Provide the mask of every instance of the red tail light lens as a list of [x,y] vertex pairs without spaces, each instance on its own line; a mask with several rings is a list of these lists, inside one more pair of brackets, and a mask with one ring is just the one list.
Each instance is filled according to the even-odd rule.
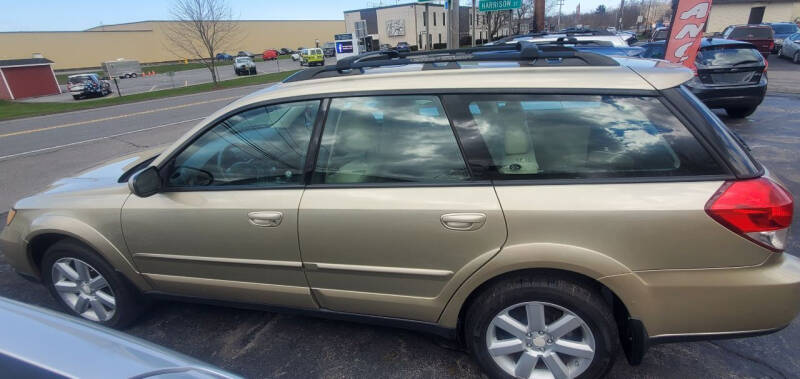
[[788,230],[793,216],[793,202],[792,195],[785,189],[771,180],[763,178],[726,182],[706,204],[706,212],[719,223],[738,234],[774,251],[783,251]]

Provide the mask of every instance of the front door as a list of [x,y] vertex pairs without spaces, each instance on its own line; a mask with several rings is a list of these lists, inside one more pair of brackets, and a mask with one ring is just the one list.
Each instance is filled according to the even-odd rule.
[[300,206],[299,221],[300,246],[309,283],[320,306],[331,310],[430,321],[435,321],[452,294],[461,283],[499,250],[506,236],[505,222],[494,190],[489,182],[476,182],[472,180],[447,117],[438,96],[419,95],[336,98],[331,101],[311,183],[304,193]]
[[234,115],[209,128],[160,167],[166,190],[148,198],[130,196],[122,211],[123,233],[136,266],[153,284],[158,291],[180,295],[307,308],[315,308],[302,270],[297,233],[297,211],[303,191],[305,161],[313,127],[320,105],[318,100],[256,107]]

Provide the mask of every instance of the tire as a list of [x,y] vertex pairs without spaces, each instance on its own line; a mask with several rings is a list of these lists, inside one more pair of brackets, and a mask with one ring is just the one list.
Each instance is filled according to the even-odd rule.
[[796,64],[800,64],[800,51],[798,51],[793,55],[792,62]]
[[[499,282],[480,293],[467,309],[464,329],[466,345],[489,378],[511,378],[515,376],[530,376],[531,370],[524,370],[525,362],[537,362],[539,370],[558,366],[558,361],[567,367],[567,376],[578,375],[582,378],[596,378],[604,376],[612,367],[619,348],[618,331],[611,307],[605,302],[599,291],[578,281],[557,276],[532,277],[528,276],[516,276]],[[487,345],[492,341],[519,341],[512,350],[492,356]],[[541,309],[544,316],[544,327],[527,327],[528,322],[527,311],[529,306],[533,310]],[[563,353],[564,341],[579,342],[583,353],[592,356],[583,358]],[[518,339],[497,325],[509,317],[513,317],[521,329],[514,329],[522,337]],[[570,332],[559,337],[556,323],[572,319]],[[554,350],[560,350],[557,356]]]
[[784,58],[783,57],[783,49],[782,47],[778,50],[777,55],[777,57],[780,59]]
[[729,108],[725,108],[728,115],[733,118],[743,118],[749,116],[754,113],[757,107],[733,107]]
[[129,76],[132,78],[137,78],[138,74],[137,73],[133,73]]
[[81,96],[79,95],[74,95],[72,96],[74,100],[80,100],[81,98]]
[[[44,254],[41,269],[43,282],[51,294],[66,312],[72,315],[114,328],[123,328],[131,324],[147,306],[147,301],[132,284],[95,252],[81,243],[71,240],[62,240],[49,247]],[[77,265],[82,264],[89,265],[88,276],[94,279],[98,278],[95,274],[100,274],[108,285],[95,290],[87,287],[78,290],[81,286],[77,286],[75,291],[57,291],[54,281],[60,276],[60,287],[73,281],[61,270],[55,267],[57,263],[59,268],[66,264],[73,270],[73,274],[78,272]],[[87,303],[86,310],[82,313],[77,312],[65,297],[61,297],[63,293],[77,304],[79,298],[84,297]],[[87,282],[79,276],[74,278],[76,283]],[[113,307],[108,305],[109,294],[113,300]],[[97,307],[102,307],[103,311],[96,311]]]

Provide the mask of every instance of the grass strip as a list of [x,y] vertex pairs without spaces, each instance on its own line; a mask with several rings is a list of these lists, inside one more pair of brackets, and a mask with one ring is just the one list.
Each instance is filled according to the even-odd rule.
[[82,110],[137,102],[175,96],[192,94],[222,89],[279,82],[297,71],[285,71],[278,73],[271,73],[245,77],[219,82],[217,86],[212,83],[207,83],[157,91],[140,93],[118,97],[109,97],[101,99],[60,103],[52,102],[44,102],[40,103],[0,100],[0,120],[11,119]]

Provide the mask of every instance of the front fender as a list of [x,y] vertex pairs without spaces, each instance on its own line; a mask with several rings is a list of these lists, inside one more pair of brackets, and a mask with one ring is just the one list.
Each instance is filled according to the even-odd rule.
[[532,243],[504,247],[500,252],[465,281],[451,298],[441,315],[439,321],[440,325],[449,328],[457,328],[461,309],[469,296],[484,283],[503,274],[528,269],[555,269],[573,272],[595,279],[611,275],[617,275],[631,272],[626,266],[606,255],[596,251],[574,246],[550,243]]
[[[151,286],[139,273],[133,264],[118,247],[92,226],[72,217],[61,215],[43,215],[32,220],[29,230],[24,239],[27,247],[37,237],[47,234],[56,234],[71,237],[87,245],[100,255],[119,272],[138,288],[143,291],[150,290]],[[31,261],[31,253],[28,248],[28,257]],[[117,244],[125,244],[121,239]]]

